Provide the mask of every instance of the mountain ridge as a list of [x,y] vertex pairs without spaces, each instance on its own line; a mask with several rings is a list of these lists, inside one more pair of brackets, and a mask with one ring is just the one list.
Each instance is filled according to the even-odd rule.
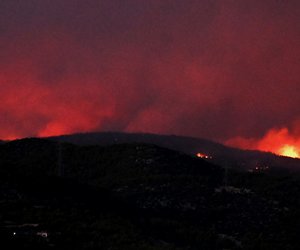
[[124,143],[149,143],[183,152],[190,155],[195,155],[199,152],[203,153],[212,157],[212,162],[223,166],[233,167],[245,170],[254,170],[257,166],[261,169],[268,168],[300,172],[300,159],[290,158],[291,157],[280,156],[270,152],[264,152],[256,150],[244,150],[223,145],[223,144],[204,139],[185,136],[169,135],[163,135],[147,133],[135,133],[113,132],[92,132],[90,133],[81,133],[66,135],[48,137],[44,137],[51,140],[73,143],[79,145],[101,145],[103,146]]

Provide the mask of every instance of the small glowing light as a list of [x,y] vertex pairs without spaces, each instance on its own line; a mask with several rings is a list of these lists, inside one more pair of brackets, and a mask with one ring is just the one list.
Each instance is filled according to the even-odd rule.
[[295,158],[300,158],[300,156],[297,150],[294,146],[289,145],[285,145],[280,149],[279,153],[284,156]]
[[48,233],[46,232],[37,232],[37,235],[43,237],[43,238],[47,238],[48,237]]
[[195,155],[199,158],[206,159],[212,159],[212,157],[205,154],[198,152],[200,153],[198,153]]

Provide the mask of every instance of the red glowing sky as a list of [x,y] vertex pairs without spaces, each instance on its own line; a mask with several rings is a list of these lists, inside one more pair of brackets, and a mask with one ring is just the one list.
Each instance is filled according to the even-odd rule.
[[1,0],[0,5],[0,138],[5,139],[32,136],[43,136],[86,131],[138,131],[185,135],[207,138],[244,148],[253,148],[280,153],[284,146],[294,146],[296,151],[300,149],[300,77],[299,73],[300,43],[300,2],[296,0],[246,0],[242,1],[228,0],[146,0],[71,0]]

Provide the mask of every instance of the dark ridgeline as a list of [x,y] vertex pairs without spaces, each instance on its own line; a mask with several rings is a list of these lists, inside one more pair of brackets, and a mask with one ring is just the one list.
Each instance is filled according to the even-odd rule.
[[236,170],[227,166],[227,170],[211,163],[211,159],[206,160],[154,145],[134,142],[115,144],[115,138],[120,142],[115,136],[112,145],[106,146],[93,145],[89,146],[82,146],[50,140],[32,138],[14,141],[0,145],[0,231],[0,237],[2,244],[21,249],[63,249],[67,248],[80,249],[170,249],[186,250],[191,249],[295,249],[299,244],[297,232],[299,231],[299,195],[300,187],[298,174],[281,176],[277,173],[251,172]]
[[292,172],[300,172],[300,159],[296,159],[287,157],[280,156],[270,153],[252,150],[243,150],[222,145],[222,144],[213,142],[209,140],[197,138],[172,135],[163,135],[139,133],[107,132],[96,132],[94,133],[86,133],[49,137],[47,138],[56,141],[67,142],[79,145],[99,145],[104,146],[125,143],[143,143],[152,144],[178,151],[191,155],[195,155],[199,152],[212,156],[211,162],[212,162],[218,165],[234,167],[238,169],[251,170],[258,166],[261,170],[268,166],[268,171],[279,172],[283,173],[291,171]]

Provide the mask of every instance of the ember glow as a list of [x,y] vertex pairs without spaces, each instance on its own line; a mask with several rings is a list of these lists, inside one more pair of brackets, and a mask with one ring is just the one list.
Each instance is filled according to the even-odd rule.
[[[72,1],[64,0],[1,0],[0,7],[0,139],[9,139],[32,136],[46,136],[87,131],[109,131],[145,132],[184,135],[210,139],[220,142],[238,142],[233,145],[270,151],[282,154],[281,149],[285,145],[291,145],[299,155],[300,122],[299,118],[300,52],[300,1],[254,0],[233,1],[229,0],[212,1],[174,0],[145,1],[137,0],[76,0]],[[272,135],[272,139],[265,138],[269,132],[287,127],[290,137]]]
[[203,153],[198,152],[196,155],[198,158],[207,159],[212,159],[212,157]]

